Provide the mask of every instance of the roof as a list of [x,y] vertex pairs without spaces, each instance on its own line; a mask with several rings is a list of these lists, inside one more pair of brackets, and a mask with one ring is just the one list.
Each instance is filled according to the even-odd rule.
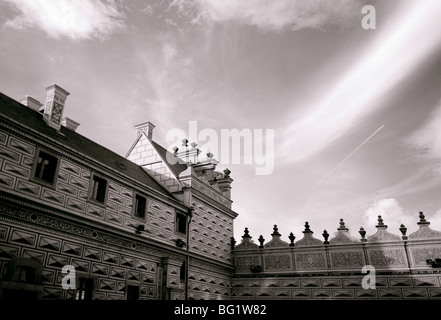
[[[180,158],[173,155],[168,151],[160,145],[153,141],[151,141],[152,145],[153,145],[160,156],[166,163],[168,167],[176,177],[178,177],[180,173],[186,170],[187,166],[185,162],[181,159]],[[174,164],[172,164],[168,163],[167,158],[168,160],[167,154],[177,160]]]
[[37,111],[33,110],[0,92],[0,116],[4,116],[17,122],[26,127],[34,130],[81,154],[91,158],[102,164],[111,168],[125,175],[142,184],[147,186],[164,195],[170,196],[171,194],[157,182],[144,170],[138,165],[110,150],[87,138],[76,132],[61,126],[60,130],[61,134],[55,129],[50,127],[44,122],[42,114]]

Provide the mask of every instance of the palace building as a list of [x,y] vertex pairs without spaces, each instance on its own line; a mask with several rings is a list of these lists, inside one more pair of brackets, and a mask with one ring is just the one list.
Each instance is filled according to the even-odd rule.
[[[233,180],[228,169],[221,172],[216,170],[217,162],[211,153],[203,155],[196,144],[185,140],[171,153],[153,140],[154,124],[147,122],[135,126],[137,136],[125,158],[75,132],[80,123],[62,116],[70,93],[55,84],[46,88],[47,99],[43,104],[29,96],[17,101],[0,93],[0,299],[87,300],[131,300],[202,299],[206,300],[265,299],[441,299],[441,233],[431,229],[424,215],[420,212],[419,230],[409,235],[405,226],[400,227],[401,236],[390,232],[380,216],[376,234],[369,236],[361,229],[359,238],[351,235],[342,220],[333,237],[324,231],[322,240],[314,237],[310,225],[306,223],[303,237],[299,240],[291,233],[284,242],[275,225],[269,242],[261,236],[254,242],[247,228],[239,244],[233,238],[234,219],[238,214],[232,209],[231,188]],[[367,280],[366,266],[372,272]]]
[[[237,215],[231,208],[230,190],[232,181],[229,171],[216,172],[217,162],[210,153],[203,158],[196,146],[185,141],[171,157],[177,161],[171,166],[167,160],[167,151],[152,140],[154,126],[148,122],[138,125],[136,129],[138,134],[126,157],[122,157],[77,133],[78,123],[62,116],[69,93],[56,84],[46,88],[47,98],[43,104],[28,96],[19,102],[1,94],[0,99],[0,299],[23,297],[41,299],[230,299],[230,280],[234,270],[230,240],[233,235],[233,220]],[[68,290],[62,288],[63,266],[75,267],[76,289]]]

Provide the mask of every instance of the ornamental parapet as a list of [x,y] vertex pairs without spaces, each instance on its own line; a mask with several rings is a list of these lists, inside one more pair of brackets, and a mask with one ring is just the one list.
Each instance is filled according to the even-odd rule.
[[274,225],[270,240],[266,242],[262,234],[258,238],[259,245],[253,241],[247,227],[241,241],[237,244],[232,238],[232,252],[237,276],[252,275],[256,276],[320,274],[326,275],[360,273],[363,266],[369,265],[374,266],[378,272],[391,273],[406,273],[431,272],[438,267],[441,256],[441,232],[431,229],[430,224],[425,218],[424,214],[420,211],[418,224],[419,229],[407,236],[407,228],[402,224],[399,229],[401,236],[388,231],[388,227],[384,222],[381,216],[378,216],[377,232],[367,237],[364,228],[359,229],[359,237],[351,235],[344,221],[340,218],[339,227],[331,239],[326,229],[322,234],[323,239],[316,238],[308,222],[306,222],[302,238],[296,241],[293,232],[288,236],[289,242],[282,240],[282,236],[278,231],[277,225]]

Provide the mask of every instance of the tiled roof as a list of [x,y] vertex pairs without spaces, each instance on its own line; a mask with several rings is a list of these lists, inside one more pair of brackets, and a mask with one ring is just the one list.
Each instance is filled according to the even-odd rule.
[[25,106],[0,92],[0,117],[5,117],[19,123],[26,128],[34,130],[42,135],[50,138],[80,154],[84,155],[129,177],[136,181],[153,189],[165,195],[170,196],[170,193],[166,190],[149,175],[141,167],[112,151],[102,146],[74,131],[70,130],[63,126],[60,129],[61,134],[57,132],[54,128],[49,127],[43,120],[42,114]]

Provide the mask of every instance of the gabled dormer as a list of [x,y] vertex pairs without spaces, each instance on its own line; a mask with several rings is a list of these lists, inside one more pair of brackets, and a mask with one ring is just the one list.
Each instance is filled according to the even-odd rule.
[[155,126],[150,122],[146,122],[135,126],[137,133],[137,138],[127,154],[126,158],[139,165],[151,176],[166,189],[177,198],[187,204],[192,205],[191,194],[190,189],[197,190],[207,195],[212,199],[226,207],[231,209],[231,183],[230,170],[226,169],[222,173],[215,170],[218,162],[210,152],[204,156],[201,151],[194,142],[190,143],[187,139],[183,139],[180,146],[175,146],[172,152],[164,148],[153,140],[153,130]]
[[187,170],[187,165],[178,158],[173,156],[175,160],[175,164],[170,164],[166,159],[172,155],[167,155],[168,151],[156,143],[152,139],[154,125],[149,122],[145,122],[134,127],[137,129],[137,138],[127,154],[126,158],[139,165],[151,176],[166,189],[171,193],[180,192],[184,186],[178,179],[180,173]]

